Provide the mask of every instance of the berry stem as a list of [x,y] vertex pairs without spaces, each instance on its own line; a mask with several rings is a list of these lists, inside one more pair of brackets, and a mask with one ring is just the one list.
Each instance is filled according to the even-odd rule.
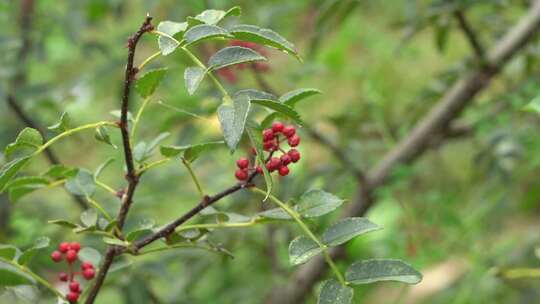
[[39,147],[31,156],[35,156],[39,154],[55,143],[59,140],[63,138],[71,135],[77,132],[89,129],[97,128],[101,126],[110,126],[117,127],[117,124],[115,122],[107,121],[100,121],[100,122],[83,125],[66,131],[52,138],[48,141]]
[[98,186],[109,192],[114,195],[116,195],[117,191],[115,190],[110,186],[96,179],[95,181],[97,186]]
[[144,67],[145,66],[150,62],[161,55],[161,51],[157,51],[157,52],[153,54],[144,60],[137,68],[138,71],[141,71]]
[[101,213],[109,222],[113,221],[113,219],[103,207],[95,200],[89,196],[88,195],[85,197],[88,202],[89,203]]
[[215,76],[213,72],[208,69],[190,50],[183,46],[181,48],[190,58],[193,62],[206,71],[208,71],[207,74],[214,83],[217,88],[222,94],[227,104],[232,104],[232,100],[233,100],[224,87],[220,82]]
[[[321,248],[324,258],[334,273],[339,282],[344,286],[347,286],[347,282],[345,280],[343,276],[333,261],[328,252],[328,247],[320,241],[318,237],[310,230],[308,226],[304,223],[299,214],[285,203],[273,195],[269,193],[268,197],[273,201],[288,214],[292,217],[306,234],[309,237]],[[266,192],[253,186],[250,190],[256,193],[266,196]]]
[[132,142],[134,141],[137,128],[139,122],[143,112],[146,108],[150,101],[150,97],[146,97],[143,102],[137,113],[135,117],[132,125],[130,137]]
[[200,197],[202,198],[205,196],[204,193],[203,189],[200,182],[191,166],[191,163],[183,157],[181,159],[184,166],[185,166],[189,173],[194,183],[195,184]]

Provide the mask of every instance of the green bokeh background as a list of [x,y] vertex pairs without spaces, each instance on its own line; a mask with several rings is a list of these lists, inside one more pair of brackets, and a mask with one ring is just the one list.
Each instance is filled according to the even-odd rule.
[[[306,61],[302,64],[279,52],[270,50],[270,71],[262,75],[279,94],[301,87],[319,88],[323,93],[298,105],[303,119],[337,144],[362,170],[371,167],[423,117],[457,76],[475,64],[468,43],[441,1],[358,1],[354,6],[333,12],[321,27],[317,22],[319,11],[330,3],[355,1],[255,1],[89,0],[73,1],[37,0],[31,35],[33,45],[26,65],[19,65],[16,57],[20,44],[18,27],[19,1],[0,2],[0,146],[10,144],[23,127],[3,100],[11,76],[22,68],[28,83],[15,91],[21,104],[34,120],[45,126],[53,124],[65,109],[76,125],[113,118],[108,112],[119,109],[128,37],[140,24],[148,11],[156,22],[164,20],[180,21],[207,8],[226,9],[239,4],[244,15],[229,22],[249,23],[271,28],[293,41]],[[390,183],[377,192],[377,204],[366,216],[385,229],[356,239],[346,246],[349,261],[371,257],[403,258],[426,275],[424,282],[413,288],[395,283],[383,283],[356,288],[354,303],[466,303],[535,303],[540,301],[540,278],[508,279],[497,276],[497,269],[540,267],[534,249],[539,247],[540,183],[540,117],[522,110],[539,92],[539,43],[535,39],[506,68],[456,122],[472,128],[466,136],[452,139],[427,151],[414,165],[399,167]],[[234,259],[195,250],[179,250],[132,259],[132,265],[110,275],[97,303],[261,303],[272,286],[285,283],[294,268],[288,265],[287,248],[289,241],[300,232],[293,223],[265,226],[215,232],[210,238],[234,253]],[[190,60],[178,52],[153,62],[150,67],[169,67],[170,71],[153,99],[206,117],[199,120],[152,103],[142,118],[138,138],[149,142],[161,132],[172,132],[166,144],[188,144],[221,139],[215,111],[220,102],[212,84],[206,80],[194,96],[187,96],[182,74]],[[28,248],[38,236],[49,236],[55,244],[63,240],[78,240],[103,252],[105,247],[99,237],[82,237],[60,227],[47,224],[48,219],[77,219],[80,211],[62,188],[38,190],[15,203],[1,197],[0,242]],[[199,196],[186,170],[177,161],[155,169],[143,177],[126,229],[149,217],[161,225],[173,220],[196,204]],[[357,183],[333,155],[301,130],[303,158],[288,177],[277,180],[275,194],[285,200],[294,198],[311,188],[322,188],[352,202],[355,198]],[[118,189],[124,186],[122,152],[94,140],[91,130],[63,141],[53,148],[66,165],[93,170],[110,156],[118,159],[104,173],[102,180]],[[526,1],[468,1],[467,16],[487,49],[526,11]],[[214,193],[234,183],[235,158],[247,153],[247,145],[232,155],[224,148],[205,155],[193,165],[207,192]],[[247,193],[238,193],[218,203],[217,208],[249,215],[262,209],[260,198]],[[44,251],[32,261],[31,268],[53,281],[58,268]],[[12,298],[13,290],[0,290],[2,303],[54,303],[46,291],[28,301]],[[258,87],[250,71],[238,71],[238,83],[225,83],[229,91]],[[158,49],[155,36],[143,37],[135,60],[139,63]],[[112,213],[119,207],[118,200],[102,190],[95,197]],[[319,233],[340,215],[338,211],[309,223]],[[210,41],[196,50],[204,58],[224,43]],[[48,167],[43,157],[24,170],[26,174],[39,173]],[[440,286],[426,297],[415,298],[424,283]],[[133,93],[132,105],[135,110],[143,101]],[[267,251],[277,252],[277,266],[272,264]],[[113,142],[120,144],[119,134],[112,132]],[[315,303],[314,291],[307,303]]]

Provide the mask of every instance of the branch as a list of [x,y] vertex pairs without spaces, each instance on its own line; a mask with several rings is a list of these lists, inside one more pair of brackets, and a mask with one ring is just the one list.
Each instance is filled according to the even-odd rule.
[[148,15],[145,20],[137,32],[133,36],[128,39],[128,55],[127,64],[125,72],[125,76],[121,110],[121,117],[119,125],[121,131],[123,148],[126,167],[127,168],[126,179],[128,182],[126,193],[123,198],[123,202],[121,208],[117,217],[118,223],[117,225],[120,230],[123,228],[129,209],[133,200],[134,193],[138,183],[139,179],[134,165],[132,149],[130,141],[128,121],[129,102],[131,86],[138,71],[133,65],[136,47],[140,38],[145,33],[154,29],[151,23],[152,18]]
[[[376,202],[372,194],[387,182],[393,169],[402,164],[411,163],[423,154],[430,146],[430,139],[448,127],[474,99],[477,94],[488,86],[490,80],[496,76],[506,64],[523,46],[529,42],[540,29],[540,1],[536,0],[528,12],[491,50],[486,58],[488,64],[480,66],[458,79],[434,107],[395,148],[388,152],[366,176],[366,184],[359,188],[356,200],[344,213],[342,217],[363,216]],[[301,303],[309,293],[313,286],[325,273],[326,269],[323,260],[319,257],[300,267],[285,285],[276,287],[270,294],[266,302],[283,304]],[[341,256],[344,251],[342,247],[336,247],[331,251],[331,255]]]
[[164,227],[158,231],[140,240],[133,243],[132,249],[136,252],[148,245],[159,239],[166,238],[174,232],[176,228],[183,224],[203,210],[225,197],[247,187],[251,186],[253,179],[259,174],[255,171],[250,174],[247,181],[243,183],[238,183],[212,196],[204,196],[199,203],[189,211],[179,218]]
[[465,16],[464,12],[460,10],[455,10],[454,15],[458,21],[459,25],[470,45],[477,57],[483,61],[485,58],[485,53],[483,48],[480,42]]
[[[130,92],[132,84],[138,71],[137,68],[133,68],[136,47],[143,34],[153,30],[151,22],[152,18],[148,15],[136,33],[128,39],[128,54],[122,99],[121,114],[121,118],[119,124],[121,131],[124,155],[127,170],[126,177],[128,184],[127,189],[122,198],[122,204],[116,219],[117,221],[117,230],[121,232],[125,222],[129,210],[133,201],[133,197],[139,181],[139,177],[136,171],[133,159],[128,126],[128,116]],[[103,262],[99,269],[96,279],[89,293],[85,303],[90,304],[94,302],[104,281],[116,255],[119,250],[114,246],[109,246]]]

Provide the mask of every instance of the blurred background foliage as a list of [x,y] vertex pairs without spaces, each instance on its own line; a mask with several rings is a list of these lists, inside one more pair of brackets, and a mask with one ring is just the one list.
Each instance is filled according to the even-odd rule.
[[[14,91],[22,107],[42,126],[52,125],[64,110],[68,111],[75,125],[112,118],[110,112],[119,108],[126,53],[126,38],[139,26],[148,11],[156,22],[164,20],[180,21],[207,8],[226,9],[239,4],[244,16],[228,21],[254,24],[273,29],[295,43],[305,59],[304,65],[278,52],[270,50],[270,70],[260,75],[279,94],[301,87],[319,88],[323,93],[298,106],[304,119],[347,153],[359,168],[368,168],[399,141],[439,98],[458,75],[477,62],[452,13],[456,5],[464,9],[482,44],[488,47],[526,11],[528,0],[451,1],[403,0],[398,1],[298,0],[293,1],[163,0],[83,0],[77,1],[37,0],[30,36],[33,43],[27,61],[23,64],[16,59],[21,43],[18,21],[20,1],[0,1],[0,93],[3,97],[14,74],[22,71],[28,79]],[[357,287],[355,303],[531,303],[540,302],[540,278],[505,278],[501,269],[539,267],[538,246],[540,239],[540,154],[539,117],[521,110],[540,90],[540,44],[535,40],[512,62],[456,123],[464,132],[443,142],[435,142],[432,149],[413,165],[399,167],[392,182],[377,193],[378,202],[366,216],[385,229],[349,243],[347,253],[351,258],[396,257],[407,261],[426,275],[423,283],[413,288],[391,283]],[[261,303],[273,284],[283,283],[293,269],[288,265],[287,245],[294,234],[294,224],[221,231],[212,235],[212,241],[232,251],[234,259],[194,250],[180,250],[137,258],[130,266],[110,275],[98,301],[104,303]],[[214,112],[220,101],[209,82],[194,97],[186,94],[182,74],[189,60],[178,52],[151,63],[155,67],[169,66],[170,71],[142,119],[139,139],[151,140],[161,132],[172,132],[168,144],[189,144],[222,138]],[[50,236],[55,243],[81,237],[46,221],[59,218],[76,219],[81,211],[63,189],[41,189],[13,203],[5,195],[1,198],[0,243],[12,243],[25,249],[39,236]],[[171,163],[145,175],[127,225],[149,217],[159,225],[176,218],[199,200],[187,171],[178,163]],[[303,160],[291,175],[276,182],[276,194],[286,200],[316,186],[353,201],[358,183],[321,143],[303,135]],[[104,173],[103,180],[119,189],[124,186],[122,151],[95,142],[91,131],[65,140],[52,148],[66,165],[93,170],[110,156],[117,159]],[[208,192],[213,193],[233,183],[234,160],[225,148],[202,157],[194,166]],[[251,215],[266,206],[250,194],[239,193],[217,204],[217,208]],[[0,105],[0,146],[11,143],[23,125],[3,101]],[[259,86],[250,70],[241,70],[233,82],[224,81],[231,91]],[[32,262],[32,268],[54,281],[55,267],[44,253]],[[157,50],[156,37],[149,35],[139,44],[137,63]],[[96,197],[111,211],[118,210],[118,199],[102,191]],[[197,50],[207,58],[216,50],[220,42],[209,42]],[[82,242],[103,251],[105,247],[99,237],[85,237]],[[25,171],[37,173],[47,169],[46,161],[34,162]],[[199,119],[159,105],[157,101],[203,116]],[[4,290],[2,303],[26,302],[12,297],[15,290]],[[322,229],[339,215],[334,213],[313,224]],[[49,303],[46,292],[26,303]],[[139,107],[142,100],[134,95],[133,107]],[[114,142],[119,142],[118,134],[112,134]]]

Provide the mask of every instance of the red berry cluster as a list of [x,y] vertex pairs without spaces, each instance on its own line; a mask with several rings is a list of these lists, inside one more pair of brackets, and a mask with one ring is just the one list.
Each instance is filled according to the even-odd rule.
[[[233,67],[226,67],[218,70],[217,73],[226,80],[231,83],[236,83],[238,79],[237,80],[237,75],[234,69],[239,69],[237,70],[245,69],[251,67],[256,71],[261,73],[265,73],[270,71],[270,66],[266,62],[260,61],[250,63],[245,63],[239,64]],[[268,51],[261,46],[253,42],[248,42],[235,40],[230,43],[231,46],[238,46],[252,49],[264,56],[268,56]]]
[[69,283],[68,287],[70,291],[65,298],[71,303],[76,303],[82,291],[80,284],[75,278],[77,275],[81,275],[84,279],[89,280],[93,279],[95,275],[95,269],[93,264],[89,262],[81,262],[80,267],[81,271],[77,272],[73,270],[73,265],[78,259],[78,253],[82,246],[77,242],[63,242],[59,244],[58,249],[51,253],[51,259],[57,263],[65,259],[68,265],[68,273],[64,272],[60,272],[58,276],[60,281]]
[[[284,176],[288,175],[290,171],[288,166],[299,161],[301,156],[299,151],[295,149],[300,143],[300,138],[298,134],[296,134],[296,128],[291,125],[286,126],[281,122],[273,122],[272,127],[262,131],[263,141],[263,149],[272,154],[279,151],[283,154],[279,157],[272,156],[265,164],[267,170],[270,172],[278,171],[279,175]],[[236,162],[238,168],[235,173],[235,177],[240,181],[244,181],[248,179],[250,170],[255,170],[259,173],[262,173],[262,168],[258,165],[250,169],[250,162],[247,158],[243,157]],[[291,149],[287,151],[283,150],[281,143],[286,140]],[[252,152],[256,153],[254,148]]]

